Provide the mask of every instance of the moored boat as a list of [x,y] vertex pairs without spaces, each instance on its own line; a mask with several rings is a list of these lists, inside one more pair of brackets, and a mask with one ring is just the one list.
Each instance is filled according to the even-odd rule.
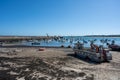
[[32,42],[31,45],[40,45],[40,42]]

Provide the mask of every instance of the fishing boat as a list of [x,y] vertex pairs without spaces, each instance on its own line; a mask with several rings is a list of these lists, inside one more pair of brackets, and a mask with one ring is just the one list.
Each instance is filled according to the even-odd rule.
[[120,51],[120,46],[115,44],[111,44],[107,43],[107,44],[110,49],[110,50],[115,51]]
[[115,43],[114,39],[111,44],[109,43],[107,43],[108,47],[113,51],[120,51],[120,45],[116,44]]
[[91,48],[84,48],[84,45],[78,42],[78,43],[75,44],[73,50],[75,54],[75,56],[79,56],[78,57],[93,61],[101,63],[101,62],[108,61],[112,60],[112,56],[110,52],[109,53],[109,49],[104,49],[103,46],[99,46],[99,47],[96,45],[92,43],[90,44]]

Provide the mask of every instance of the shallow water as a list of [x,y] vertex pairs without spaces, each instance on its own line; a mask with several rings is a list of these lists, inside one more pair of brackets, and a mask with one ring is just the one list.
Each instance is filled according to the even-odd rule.
[[[118,37],[85,37],[75,36],[71,37],[69,36],[65,36],[61,39],[57,40],[57,41],[53,39],[54,40],[49,40],[45,41],[43,40],[39,41],[35,40],[37,41],[27,42],[22,42],[23,45],[32,46],[45,46],[56,47],[60,47],[62,45],[66,46],[65,47],[69,46],[69,45],[73,47],[74,45],[74,43],[78,42],[78,41],[85,44],[83,45],[86,47],[90,47],[90,41],[96,40],[93,42],[98,45],[104,45],[102,46],[107,47],[106,43],[110,43],[111,44],[114,39],[115,43],[115,44],[120,45],[120,38]],[[41,44],[39,45],[32,45],[33,42],[37,42]],[[101,40],[103,40],[103,41],[102,43]],[[103,42],[105,41],[106,39],[106,42]]]

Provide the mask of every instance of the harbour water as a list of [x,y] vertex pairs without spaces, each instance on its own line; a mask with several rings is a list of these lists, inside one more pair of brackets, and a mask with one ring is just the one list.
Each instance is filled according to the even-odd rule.
[[[22,43],[23,45],[32,46],[43,46],[56,47],[60,47],[62,45],[65,47],[71,46],[71,47],[75,46],[73,45],[78,42],[78,41],[84,44],[84,47],[90,47],[90,42],[93,41],[94,43],[95,44],[99,46],[100,45],[104,45],[102,46],[107,47],[106,43],[110,43],[111,45],[112,41],[115,41],[115,44],[120,45],[120,37],[88,37],[74,36],[70,37],[72,36],[63,36],[63,38],[60,38],[56,40],[55,39],[47,40],[43,40],[37,41],[39,40],[29,41],[23,41]],[[33,43],[41,43],[39,44],[31,44]]]

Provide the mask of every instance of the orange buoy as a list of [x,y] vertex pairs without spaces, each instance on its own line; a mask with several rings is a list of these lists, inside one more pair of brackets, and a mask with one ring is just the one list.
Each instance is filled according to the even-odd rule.
[[44,48],[39,48],[39,51],[44,51],[46,49]]

